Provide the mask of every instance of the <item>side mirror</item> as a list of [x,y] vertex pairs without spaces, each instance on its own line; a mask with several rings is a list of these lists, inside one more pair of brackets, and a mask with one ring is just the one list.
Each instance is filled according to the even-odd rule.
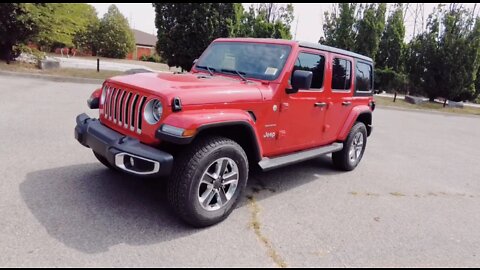
[[312,80],[313,74],[311,71],[299,70],[295,70],[292,77],[291,82],[292,89],[285,89],[288,94],[298,93],[299,89],[303,89],[307,90],[310,89]]
[[193,61],[193,65],[194,65],[198,62],[198,58]]

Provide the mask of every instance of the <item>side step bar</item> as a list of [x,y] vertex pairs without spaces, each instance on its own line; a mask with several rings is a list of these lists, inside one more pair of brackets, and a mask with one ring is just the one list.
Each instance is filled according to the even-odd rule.
[[343,143],[332,143],[332,144],[313,149],[306,150],[298,152],[273,158],[269,158],[265,157],[258,163],[264,172],[273,169],[283,166],[292,164],[307,160],[326,154],[342,150],[343,146]]

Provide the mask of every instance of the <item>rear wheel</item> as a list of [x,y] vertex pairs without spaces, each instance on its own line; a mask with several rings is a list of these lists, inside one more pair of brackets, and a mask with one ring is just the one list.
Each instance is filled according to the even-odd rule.
[[186,222],[197,227],[203,227],[215,224],[225,219],[233,210],[247,182],[248,172],[248,159],[243,149],[235,141],[221,137],[206,137],[198,140],[184,152],[176,156],[174,167],[168,186],[168,200],[175,212]]
[[332,153],[332,158],[335,168],[346,171],[350,171],[356,168],[363,156],[365,150],[367,139],[367,131],[364,123],[360,122],[356,122],[352,128],[347,138],[343,143],[343,149],[340,151]]

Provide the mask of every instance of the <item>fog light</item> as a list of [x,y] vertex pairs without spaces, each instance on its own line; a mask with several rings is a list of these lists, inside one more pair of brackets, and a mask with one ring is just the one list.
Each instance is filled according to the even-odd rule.
[[134,158],[132,157],[130,157],[130,164],[133,168],[135,165]]

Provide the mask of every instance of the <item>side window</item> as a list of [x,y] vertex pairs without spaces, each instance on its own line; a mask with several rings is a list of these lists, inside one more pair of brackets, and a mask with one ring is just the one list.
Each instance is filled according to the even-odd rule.
[[369,92],[371,91],[372,87],[372,65],[361,62],[357,62],[356,65],[356,91]]
[[332,84],[331,88],[334,90],[349,90],[351,85],[351,61],[350,61],[343,59],[338,58],[334,58],[333,64],[332,79]]
[[311,88],[315,89],[319,89],[323,87],[324,74],[325,62],[325,57],[321,55],[306,53],[301,52],[299,54],[292,72],[292,76],[295,70],[299,70],[312,71],[313,75]]

